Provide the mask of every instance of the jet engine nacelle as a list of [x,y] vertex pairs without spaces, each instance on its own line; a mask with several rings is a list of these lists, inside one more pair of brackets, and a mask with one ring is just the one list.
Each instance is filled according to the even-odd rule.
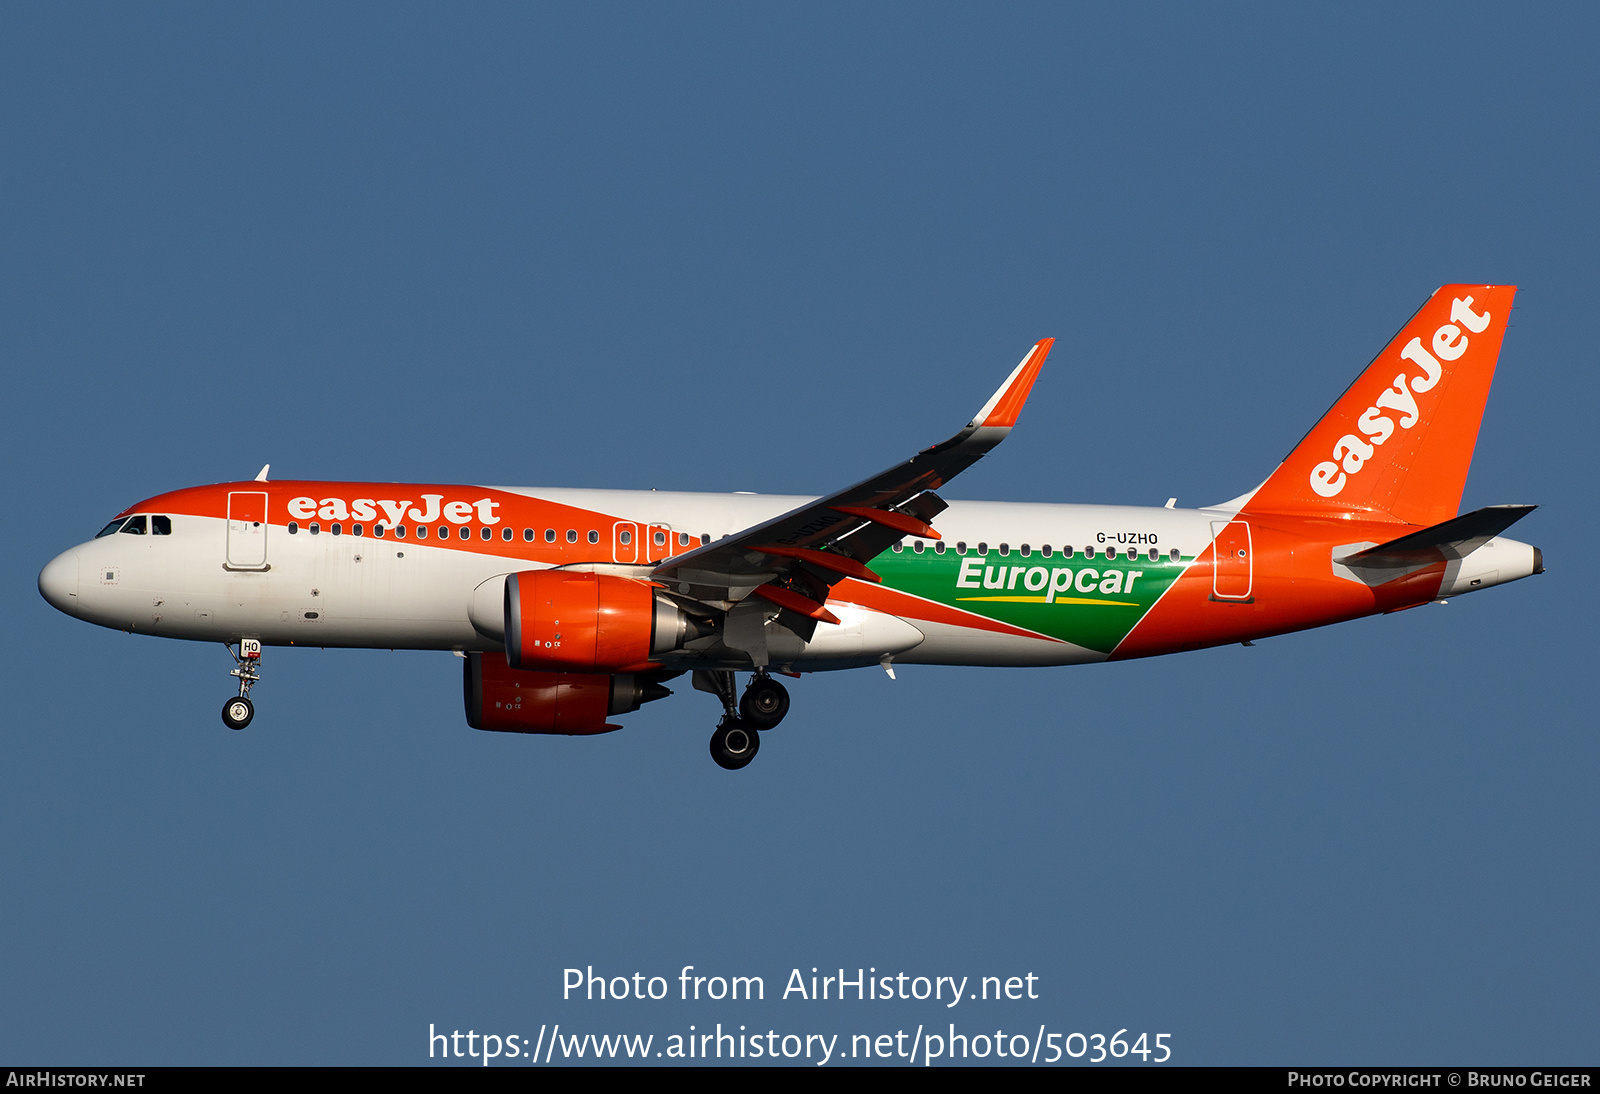
[[554,569],[516,572],[505,577],[504,608],[506,657],[511,669],[609,673],[653,667],[652,660],[714,630],[714,621],[693,619],[648,582],[611,575]]
[[464,695],[467,723],[474,729],[530,733],[592,735],[622,728],[605,720],[610,716],[632,712],[644,703],[672,694],[664,685],[630,674],[588,674],[516,670],[509,666],[503,654],[473,652],[466,656],[464,671]]

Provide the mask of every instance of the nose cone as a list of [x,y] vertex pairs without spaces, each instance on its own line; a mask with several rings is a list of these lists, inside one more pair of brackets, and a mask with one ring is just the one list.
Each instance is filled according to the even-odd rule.
[[58,556],[47,564],[39,575],[38,584],[41,595],[54,607],[70,615],[76,615],[79,602],[79,563],[77,551],[73,549]]

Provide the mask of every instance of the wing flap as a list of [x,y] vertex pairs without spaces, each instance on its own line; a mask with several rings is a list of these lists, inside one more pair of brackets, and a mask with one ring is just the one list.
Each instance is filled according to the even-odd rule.
[[755,594],[782,608],[786,608],[807,618],[836,625],[840,623],[840,619],[822,604],[802,595],[772,584],[766,584],[756,588]]
[[807,562],[839,575],[853,577],[874,583],[881,583],[881,579],[876,573],[850,556],[841,552],[823,551],[772,545],[763,545],[752,549],[762,553]]
[[943,539],[941,535],[927,523],[907,514],[895,511],[863,507],[848,507],[834,506],[835,511],[858,517],[894,530],[904,535],[912,535],[937,540]]

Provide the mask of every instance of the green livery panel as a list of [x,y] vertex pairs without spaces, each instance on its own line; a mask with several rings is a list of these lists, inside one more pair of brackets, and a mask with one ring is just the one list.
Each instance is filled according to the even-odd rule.
[[1003,556],[992,550],[986,554],[925,551],[920,553],[908,548],[880,554],[871,564],[886,587],[1107,654],[1111,652],[1194,559],[1188,556],[1172,562],[1166,554],[1154,562],[1145,557],[1041,556],[1037,551],[1025,557],[1015,550]]

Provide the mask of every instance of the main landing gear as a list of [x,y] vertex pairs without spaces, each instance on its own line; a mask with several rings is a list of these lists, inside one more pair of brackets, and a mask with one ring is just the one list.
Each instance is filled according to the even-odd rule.
[[787,714],[790,705],[787,690],[764,671],[757,672],[736,704],[733,672],[724,670],[700,671],[695,674],[695,687],[712,692],[723,702],[724,716],[710,739],[710,750],[713,760],[724,769],[736,770],[748,765],[758,752],[760,745],[760,732],[777,726]]
[[735,770],[742,768],[751,762],[759,750],[760,738],[756,730],[738,719],[724,719],[713,732],[710,742],[711,756],[718,765],[726,769]]
[[740,700],[739,707],[741,718],[761,730],[774,728],[783,720],[791,704],[785,687],[762,672],[752,678]]
[[243,730],[253,720],[254,706],[248,696],[250,688],[260,680],[259,666],[261,655],[261,643],[254,639],[242,639],[239,652],[235,653],[231,644],[225,646],[238,665],[230,674],[239,679],[239,695],[229,700],[222,709],[222,720],[231,730]]

